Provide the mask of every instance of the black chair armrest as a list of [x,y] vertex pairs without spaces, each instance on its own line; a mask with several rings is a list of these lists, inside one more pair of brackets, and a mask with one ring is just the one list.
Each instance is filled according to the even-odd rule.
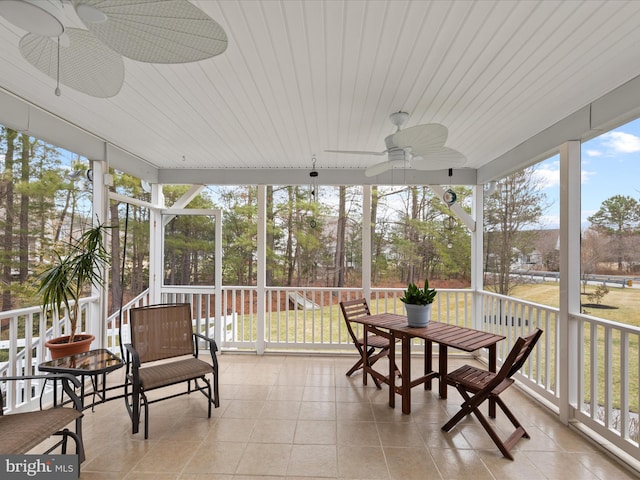
[[218,350],[217,345],[214,339],[199,333],[193,333],[194,343],[194,355],[197,359],[199,351],[197,339],[200,339],[207,342],[209,345],[209,349],[212,359],[215,364],[216,358],[215,354]]
[[133,368],[139,368],[141,364],[140,360],[139,355],[136,351],[131,344],[125,344],[124,346],[127,351],[127,359],[126,357],[127,371],[128,371],[130,363]]

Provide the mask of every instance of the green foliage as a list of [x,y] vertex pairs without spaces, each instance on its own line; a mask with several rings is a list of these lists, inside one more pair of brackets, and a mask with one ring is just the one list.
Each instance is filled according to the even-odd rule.
[[424,288],[419,288],[415,283],[409,283],[408,286],[400,300],[405,303],[419,305],[425,305],[433,303],[437,292],[435,289],[430,289],[429,286],[428,279],[425,279]]
[[598,305],[601,303],[605,295],[609,294],[609,290],[605,283],[597,286],[593,292],[587,295],[589,301]]
[[49,310],[53,313],[60,315],[64,309],[68,312],[71,325],[70,340],[71,343],[76,332],[79,309],[78,303],[85,287],[91,285],[101,288],[104,284],[103,270],[109,264],[110,256],[104,244],[104,232],[110,227],[99,224],[84,232],[80,238],[67,244],[68,250],[64,256],[54,251],[55,261],[38,276],[39,283],[36,291],[41,297],[43,310]]
[[586,219],[596,227],[610,234],[631,231],[636,228],[640,222],[640,206],[636,200],[630,196],[614,195],[603,202],[599,210],[593,215]]

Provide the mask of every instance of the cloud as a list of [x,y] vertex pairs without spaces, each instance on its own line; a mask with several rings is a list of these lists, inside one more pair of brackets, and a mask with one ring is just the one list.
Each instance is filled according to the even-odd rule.
[[614,150],[615,152],[622,153],[631,153],[640,152],[640,137],[627,133],[618,131],[614,131],[602,135],[603,145]]
[[559,166],[558,162],[553,162],[551,163],[545,163],[538,166],[535,170],[534,175],[538,178],[542,185],[542,188],[550,188],[555,187],[559,185]]
[[556,229],[560,227],[560,220],[559,215],[543,215],[540,219],[537,225],[539,228],[550,229]]
[[599,150],[589,149],[588,148],[585,152],[586,155],[592,157],[598,157],[603,155],[603,152]]
[[584,184],[589,183],[590,178],[596,175],[597,172],[585,170],[581,170],[581,183]]

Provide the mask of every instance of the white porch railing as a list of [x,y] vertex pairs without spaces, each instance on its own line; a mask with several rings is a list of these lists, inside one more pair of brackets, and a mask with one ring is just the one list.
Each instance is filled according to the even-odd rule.
[[637,461],[640,457],[639,439],[640,383],[640,328],[584,315],[569,315],[570,330],[575,336],[568,341],[575,341],[576,360],[570,363],[570,378],[563,380],[569,382],[569,399],[561,399],[559,395],[559,349],[572,347],[560,344],[559,310],[509,297],[483,292],[482,297],[484,322],[487,328],[507,336],[506,341],[499,343],[499,358],[503,358],[517,337],[536,327],[542,328],[544,334],[527,362],[517,377],[525,386],[559,410],[561,402],[570,403],[573,418]]
[[[0,312],[0,323],[2,327],[0,345],[0,376],[18,376],[35,374],[38,364],[50,359],[49,353],[45,347],[45,343],[50,339],[61,336],[63,331],[68,331],[69,321],[67,315],[60,319],[54,319],[53,323],[48,325],[40,307],[27,308]],[[42,392],[42,384],[37,380],[30,380],[23,383],[15,382],[8,382],[9,390],[3,393],[5,397],[5,409],[10,410],[19,409],[35,399],[40,399],[41,394],[46,396],[50,394],[50,388]],[[87,297],[80,300],[80,319],[78,327],[80,331],[86,331],[91,323],[90,315],[93,310],[91,306],[98,301],[98,297]],[[39,333],[44,331],[44,340]]]
[[[562,404],[570,404],[573,417],[633,458],[640,458],[638,439],[638,413],[640,409],[640,351],[640,328],[581,315],[569,316],[570,331],[577,332],[575,354],[571,366],[570,389],[570,399],[560,399],[560,367],[558,361],[561,345],[558,309],[486,292],[475,294],[470,290],[454,290],[440,289],[432,310],[433,320],[487,330],[504,335],[507,339],[499,344],[498,358],[504,358],[518,337],[539,326],[545,334],[516,378],[558,411]],[[339,310],[339,301],[362,296],[361,289],[313,288],[289,288],[273,287],[265,289],[264,312],[258,312],[258,289],[254,287],[228,287],[222,288],[221,311],[214,314],[215,296],[211,291],[178,289],[164,291],[163,302],[191,302],[195,329],[214,338],[222,350],[354,353]],[[7,359],[0,365],[0,375],[18,375],[34,371],[35,366],[46,359],[46,352],[38,334],[47,328],[38,307],[0,313],[4,327],[1,348]],[[403,289],[372,289],[370,304],[372,312],[404,312],[400,299]],[[7,408],[12,409],[39,397],[38,385],[26,384],[17,390],[7,392]],[[119,353],[118,318],[118,312],[107,319],[106,347]],[[128,324],[128,309],[147,304],[150,300],[146,291],[123,308],[123,323]],[[88,317],[93,309],[88,307],[95,299],[82,299],[84,325],[92,325]],[[59,335],[60,324],[47,330],[46,337]],[[473,303],[480,305],[481,319],[473,318]],[[216,317],[224,326],[218,331],[215,327]],[[421,353],[420,343],[415,342],[415,351]]]

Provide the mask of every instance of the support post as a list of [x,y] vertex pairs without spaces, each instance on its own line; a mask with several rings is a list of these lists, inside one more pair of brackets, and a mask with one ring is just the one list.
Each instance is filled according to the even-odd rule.
[[558,339],[558,354],[557,371],[559,382],[560,420],[566,424],[572,417],[577,402],[578,340],[577,323],[571,319],[571,314],[580,312],[580,222],[581,202],[580,191],[581,169],[581,141],[573,140],[560,145],[560,285]]
[[372,258],[372,235],[371,228],[372,224],[371,217],[371,185],[363,185],[363,203],[362,242],[362,279],[361,281],[363,293],[363,297],[368,299],[370,305],[371,303],[371,278],[372,270],[371,266]]
[[475,229],[471,233],[471,286],[473,299],[472,316],[473,329],[484,330],[483,319],[482,296],[478,294],[484,290],[484,264],[483,242],[484,224],[483,220],[484,208],[484,190],[483,185],[475,185],[472,189],[472,212],[475,222]]
[[[101,273],[104,283],[102,287],[91,286],[91,296],[99,296],[99,303],[91,303],[90,307],[89,324],[85,327],[88,332],[96,336],[95,346],[106,347],[106,322],[108,305],[107,304],[109,279],[109,271],[106,267]],[[107,162],[103,161],[91,161],[91,168],[93,172],[92,221],[92,225],[107,222],[108,214],[108,194],[109,182],[105,181],[105,175],[109,174]]]
[[266,232],[267,228],[266,221],[267,217],[266,206],[266,185],[258,185],[258,196],[257,200],[258,204],[257,239],[257,322],[256,351],[258,355],[263,355],[265,350],[266,296],[267,292],[266,288],[266,259],[267,255],[266,248]]

